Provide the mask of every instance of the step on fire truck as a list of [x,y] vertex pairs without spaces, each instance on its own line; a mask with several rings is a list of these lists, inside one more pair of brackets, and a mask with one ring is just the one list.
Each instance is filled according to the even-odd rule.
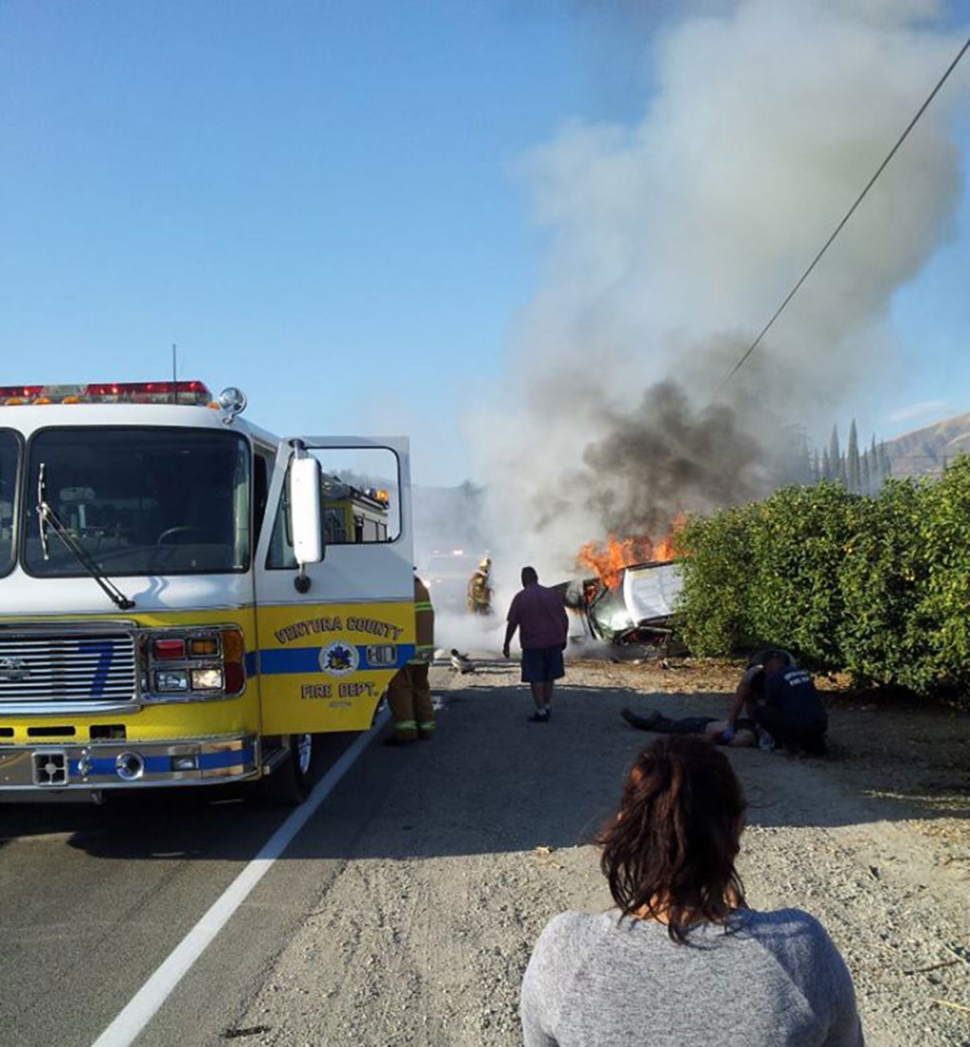
[[229,388],[215,401],[201,381],[0,388],[0,795],[84,793],[260,780],[279,799],[296,802],[306,795],[317,771],[315,737],[324,732],[367,730],[392,676],[414,654],[413,574],[408,445],[404,438],[279,438],[244,420],[245,396]]

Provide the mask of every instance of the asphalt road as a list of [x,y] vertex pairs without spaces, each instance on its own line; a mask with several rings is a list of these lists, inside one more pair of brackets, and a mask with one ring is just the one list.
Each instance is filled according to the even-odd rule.
[[[653,676],[616,673],[609,667],[571,667],[551,725],[526,724],[530,703],[511,666],[495,662],[473,677],[440,679],[446,699],[437,740],[403,750],[369,746],[152,1018],[135,1047],[212,1047],[237,1042],[252,1047],[366,1047],[394,1043],[430,1047],[512,1047],[520,1041],[516,997],[530,949],[546,920],[564,909],[602,910],[609,903],[592,848],[583,846],[615,806],[624,770],[647,738],[618,717],[623,704],[658,705],[673,716],[722,710],[727,695],[649,694]],[[290,813],[220,792],[135,797],[105,806],[0,808],[0,1047],[90,1047]],[[803,904],[827,925],[855,977],[869,1041],[878,1047],[945,1046],[964,1042],[963,1010],[970,1002],[959,955],[967,880],[957,863],[942,865],[929,837],[911,828],[912,808],[871,792],[845,760],[801,761],[756,750],[729,751],[751,802],[741,864],[750,902],[760,909]],[[348,739],[331,739],[331,762]],[[837,714],[832,733],[844,744]]]
[[[474,857],[484,882],[494,854],[529,852],[538,844],[568,846],[585,837],[614,798],[621,772],[638,743],[616,714],[586,709],[578,722],[535,747],[549,729],[524,722],[532,704],[522,686],[501,687],[515,677],[505,662],[495,667],[497,687],[479,688],[486,679],[442,677],[449,707],[440,714],[441,738],[405,752],[371,744],[155,1015],[137,1041],[137,1047],[270,1042],[300,999],[282,990],[274,1000],[273,972],[307,923],[336,905],[366,912],[373,905],[360,864]],[[0,807],[0,1047],[90,1047],[254,856],[290,812],[218,790],[111,798],[105,805]],[[574,782],[570,804],[557,803],[546,791],[559,788],[588,759],[590,773]],[[332,738],[327,762],[332,763],[351,739]],[[347,900],[347,883],[359,877],[361,897]],[[345,1033],[325,1042],[379,1042]],[[582,698],[563,696],[564,708],[584,709]],[[310,1033],[292,1043],[320,1043]],[[515,995],[517,973],[504,980]],[[341,902],[330,901],[339,881]]]
[[[402,752],[371,744],[169,997],[138,1038],[137,1047],[263,1042],[280,1031],[279,1009],[290,1010],[297,999],[264,1000],[275,991],[271,973],[308,921],[327,909],[333,885],[342,880],[344,892],[352,863],[477,853],[487,867],[494,852],[530,850],[538,842],[573,843],[613,795],[620,772],[636,742],[628,738],[617,750],[612,735],[627,731],[614,712],[602,720],[611,770],[566,807],[547,803],[544,787],[589,748],[589,731],[571,729],[573,751],[551,750],[545,762],[532,763],[532,745],[546,728],[524,723],[531,704],[522,686],[490,689],[476,697],[446,672],[450,685],[458,684],[440,718],[443,733],[435,743]],[[102,808],[89,804],[0,806],[0,1047],[90,1047],[291,813],[221,789],[110,798]],[[326,763],[333,763],[352,738],[332,737]],[[373,904],[365,891],[358,901],[363,911]]]
[[[0,1043],[5,1047],[89,1047],[288,816],[291,809],[267,805],[237,787],[109,798],[103,807],[88,803],[0,805]],[[258,984],[260,975],[317,896],[334,860],[316,862],[310,877],[303,862],[288,863],[285,857],[267,875],[219,938],[219,976],[196,982],[190,973],[178,1007],[164,1010],[138,1043],[195,1043],[201,1024],[211,1031],[233,1027],[233,1016],[248,983]],[[324,747],[324,766],[334,762],[352,738],[333,735]],[[326,832],[326,803],[303,833]]]

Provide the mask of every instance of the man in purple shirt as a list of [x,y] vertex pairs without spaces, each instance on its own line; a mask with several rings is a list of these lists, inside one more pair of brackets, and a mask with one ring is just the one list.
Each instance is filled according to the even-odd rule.
[[529,683],[535,705],[535,711],[528,719],[533,722],[546,723],[550,718],[554,680],[564,677],[563,654],[567,640],[568,620],[562,596],[557,591],[538,585],[538,574],[532,566],[522,568],[522,590],[515,595],[509,608],[503,654],[507,659],[510,655],[510,643],[518,628],[522,651],[521,680]]

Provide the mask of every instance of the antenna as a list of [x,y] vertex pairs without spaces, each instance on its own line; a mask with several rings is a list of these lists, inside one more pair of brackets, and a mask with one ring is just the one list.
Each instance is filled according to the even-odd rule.
[[172,374],[173,378],[172,383],[172,403],[176,405],[178,401],[177,384],[177,347],[176,343],[172,343]]

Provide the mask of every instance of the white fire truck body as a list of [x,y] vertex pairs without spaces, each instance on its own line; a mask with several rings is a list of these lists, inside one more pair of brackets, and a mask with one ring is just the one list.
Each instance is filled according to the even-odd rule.
[[[414,619],[408,441],[349,437],[281,439],[242,418],[242,395],[230,390],[218,408],[200,382],[0,390],[0,794],[82,792],[239,781],[268,775],[283,799],[301,799],[314,776],[314,735],[368,729],[392,675],[414,654]],[[395,472],[394,525],[359,528],[340,544],[325,544],[327,476],[320,468],[321,455],[356,456],[376,450]],[[383,491],[364,495],[372,518],[381,523]]]

